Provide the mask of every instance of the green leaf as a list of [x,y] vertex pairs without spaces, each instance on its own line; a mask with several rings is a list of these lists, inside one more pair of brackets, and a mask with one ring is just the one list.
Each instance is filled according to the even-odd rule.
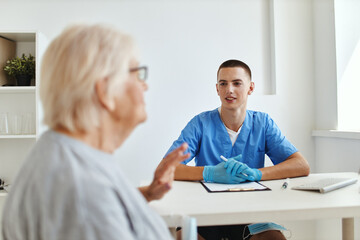
[[24,54],[23,53],[21,58],[17,57],[6,61],[6,66],[5,64],[4,71],[10,76],[12,76],[21,74],[25,74],[29,75],[33,77],[35,76],[35,59],[30,53],[28,57]]

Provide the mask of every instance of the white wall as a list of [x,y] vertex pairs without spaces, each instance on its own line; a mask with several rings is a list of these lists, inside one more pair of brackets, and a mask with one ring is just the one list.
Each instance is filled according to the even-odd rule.
[[314,18],[314,26],[313,30],[314,38],[314,73],[315,107],[316,105],[315,111],[316,121],[314,127],[317,129],[337,129],[337,94],[336,61],[335,29],[334,10],[334,5],[333,0],[318,0],[314,2],[313,14]]
[[[116,154],[120,163],[135,186],[143,179],[150,179],[157,164],[185,125],[195,114],[217,107],[219,102],[215,89],[216,71],[219,64],[228,58],[238,58],[248,62],[254,73],[257,94],[251,96],[249,100],[249,108],[270,113],[285,134],[307,158],[313,171],[353,171],[358,164],[359,154],[355,148],[360,144],[355,140],[338,140],[310,137],[313,129],[337,129],[337,99],[335,37],[333,0],[274,0],[274,18],[276,95],[270,95],[273,83],[269,82],[271,69],[267,65],[270,58],[268,23],[267,1],[251,0],[236,1],[232,0],[158,1],[99,1],[28,1],[0,0],[1,9],[0,22],[0,31],[13,30],[39,30],[50,40],[59,33],[67,25],[73,22],[110,23],[134,36],[142,53],[141,62],[148,65],[150,69],[149,90],[146,94],[148,121],[139,126]],[[293,227],[298,223],[287,223],[293,231],[293,239],[314,239],[313,234],[317,225],[310,221],[301,222],[301,228]],[[317,223],[321,230],[324,223]]]
[[[117,153],[121,164],[135,185],[145,179],[150,179],[157,164],[188,121],[196,114],[219,106],[219,102],[215,89],[217,67],[223,61],[229,58],[242,59],[252,67],[257,93],[250,98],[249,108],[265,111],[270,113],[287,136],[304,154],[313,166],[314,151],[310,134],[313,127],[314,117],[312,78],[312,26],[311,1],[275,1],[275,34],[276,78],[277,95],[265,95],[272,90],[270,62],[269,19],[268,2],[260,0],[228,1],[151,1],[94,1],[89,2],[73,1],[57,2],[59,1],[1,1],[0,30],[39,30],[50,40],[60,33],[64,27],[73,22],[109,23],[134,36],[142,53],[141,62],[148,65],[150,69],[149,90],[146,94],[148,122],[138,127]],[[300,92],[302,96],[296,97]]]

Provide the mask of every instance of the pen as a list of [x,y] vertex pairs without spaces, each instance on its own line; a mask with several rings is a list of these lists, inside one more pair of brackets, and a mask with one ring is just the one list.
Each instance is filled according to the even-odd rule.
[[289,184],[289,180],[291,179],[287,178],[284,183],[283,183],[281,188],[284,189],[286,189],[287,188]]
[[[220,155],[220,157],[223,161],[227,162],[229,160],[226,158],[222,155]],[[246,177],[248,177],[248,175],[244,173],[240,173]]]
[[229,160],[226,158],[222,155],[220,155],[220,157],[223,161],[227,162]]

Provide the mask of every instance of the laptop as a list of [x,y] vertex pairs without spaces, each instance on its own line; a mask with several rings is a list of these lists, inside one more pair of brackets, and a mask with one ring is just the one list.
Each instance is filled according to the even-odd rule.
[[355,183],[357,182],[357,178],[323,178],[325,179],[316,180],[300,185],[292,187],[292,189],[296,190],[300,190],[315,191],[322,193],[326,193],[337,189],[342,188]]

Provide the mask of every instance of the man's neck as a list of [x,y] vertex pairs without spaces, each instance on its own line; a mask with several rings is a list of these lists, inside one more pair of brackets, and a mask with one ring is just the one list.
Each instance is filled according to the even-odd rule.
[[222,120],[226,127],[236,132],[239,130],[243,123],[245,119],[246,113],[246,109],[228,109],[221,107],[221,113],[220,115]]

